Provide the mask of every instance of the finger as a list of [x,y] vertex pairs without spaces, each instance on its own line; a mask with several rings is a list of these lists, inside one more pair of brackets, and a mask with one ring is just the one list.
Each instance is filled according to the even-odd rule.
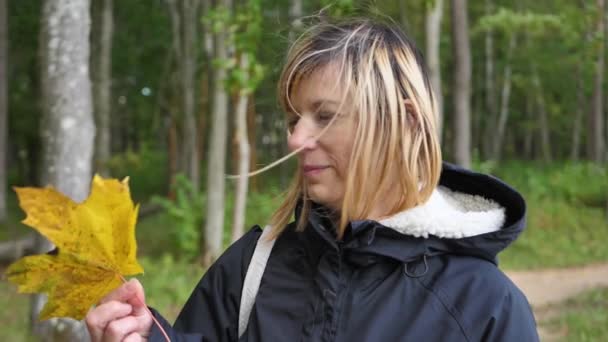
[[[125,302],[134,295],[135,291],[142,287],[136,279],[132,280],[123,284],[119,287],[111,292],[102,299],[101,298],[100,303],[104,303],[115,300],[118,301]],[[133,281],[134,280],[136,281],[136,283]]]
[[146,307],[145,294],[143,287],[139,281],[134,278],[129,281],[130,288],[133,292],[133,296],[127,299],[127,303],[131,305],[134,309],[134,315],[139,316],[146,314],[148,314]]
[[148,309],[146,305],[145,298],[145,293],[143,287],[140,282],[136,278],[131,280],[135,295],[128,300],[127,302],[132,305],[133,309],[132,315],[137,318],[140,324],[140,330],[138,331],[144,339],[149,335],[153,322],[152,313]]
[[113,301],[98,306],[90,311],[85,318],[85,322],[93,341],[102,341],[103,333],[109,323],[114,320],[124,317],[132,313],[133,309],[131,305],[115,301]]
[[137,332],[140,329],[138,320],[132,316],[127,316],[120,319],[114,320],[109,323],[106,328],[103,335],[103,342],[118,341],[123,341],[127,336]]
[[144,341],[144,339],[140,334],[135,332],[136,333],[132,333],[125,337],[123,341],[121,342],[140,342]]

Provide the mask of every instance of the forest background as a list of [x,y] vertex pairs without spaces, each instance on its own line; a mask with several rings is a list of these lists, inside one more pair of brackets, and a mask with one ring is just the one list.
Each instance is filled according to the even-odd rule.
[[[605,0],[476,0],[375,0],[147,0],[0,0],[0,259],[2,267],[24,254],[45,251],[49,243],[18,222],[24,218],[11,187],[53,185],[76,200],[85,199],[93,172],[117,178],[129,176],[133,198],[142,205],[137,231],[140,258],[147,272],[142,278],[150,304],[173,319],[206,267],[235,239],[254,224],[266,224],[294,170],[293,160],[251,178],[227,179],[225,174],[240,174],[266,166],[286,154],[285,124],[275,96],[278,75],[290,43],[317,17],[373,16],[396,22],[414,39],[423,52],[441,101],[441,136],[445,160],[501,177],[523,193],[529,204],[529,226],[520,239],[500,257],[502,269],[513,270],[577,266],[608,261],[608,125],[606,63],[608,9]],[[82,326],[65,319],[39,324],[33,318],[44,298],[15,296],[15,289],[1,278],[0,301],[2,327],[0,340],[37,340],[36,335],[54,336],[63,341],[82,333]],[[560,316],[545,324],[566,331],[570,340],[594,340],[608,333],[608,291],[599,289],[564,307]]]

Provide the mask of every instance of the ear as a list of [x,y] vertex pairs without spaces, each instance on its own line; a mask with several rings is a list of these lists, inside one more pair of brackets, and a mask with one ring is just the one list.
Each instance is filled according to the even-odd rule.
[[403,99],[403,104],[405,108],[405,113],[407,121],[408,127],[415,127],[419,126],[420,122],[419,121],[419,114],[411,99]]

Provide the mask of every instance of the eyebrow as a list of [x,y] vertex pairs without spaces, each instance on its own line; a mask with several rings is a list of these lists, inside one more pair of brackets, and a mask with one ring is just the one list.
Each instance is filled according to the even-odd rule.
[[324,105],[333,105],[337,107],[341,106],[340,105],[340,103],[336,101],[326,99],[322,99],[320,100],[316,100],[311,104],[311,108],[317,110],[323,106]]

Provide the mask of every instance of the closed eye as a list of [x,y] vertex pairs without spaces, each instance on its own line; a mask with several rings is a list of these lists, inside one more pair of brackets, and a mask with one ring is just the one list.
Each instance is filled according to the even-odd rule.
[[290,133],[292,132],[299,121],[300,117],[301,116],[295,113],[287,113],[287,117],[286,121],[287,125],[287,128]]
[[332,119],[335,115],[335,113],[327,111],[321,111],[316,114],[316,118],[318,123],[323,125],[327,125]]

